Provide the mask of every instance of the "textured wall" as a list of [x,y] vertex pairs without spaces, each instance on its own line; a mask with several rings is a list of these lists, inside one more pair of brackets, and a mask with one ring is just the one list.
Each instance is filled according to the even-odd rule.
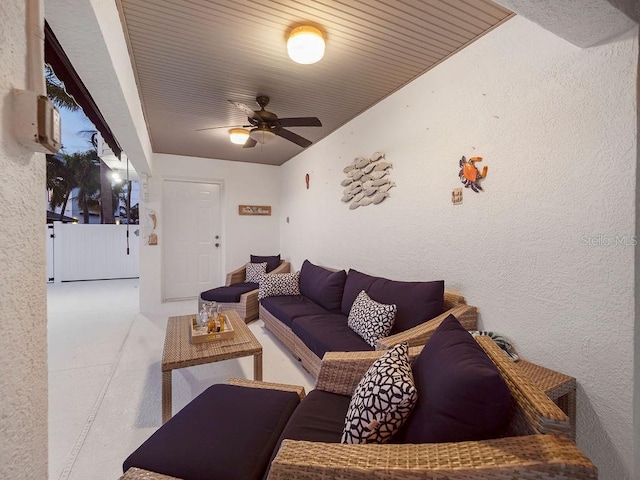
[[[279,168],[272,166],[160,154],[156,154],[153,159],[154,169],[154,176],[149,179],[149,203],[142,206],[154,209],[158,215],[159,231],[162,232],[162,180],[186,178],[197,181],[222,181],[222,198],[223,204],[222,223],[223,274],[247,262],[250,254],[266,255],[279,253],[279,230],[278,226],[279,214]],[[161,270],[161,251],[163,239],[159,234],[158,247],[141,245],[140,258],[140,279],[141,311],[152,311],[160,306],[162,297]],[[238,216],[238,204],[261,205],[272,205],[272,216]],[[220,280],[219,286],[224,283],[224,275]]]
[[[290,217],[290,224],[281,221],[282,251],[298,269],[305,258],[331,267],[350,267],[393,278],[411,280],[445,278],[447,288],[458,290],[480,309],[481,326],[509,336],[523,357],[572,375],[578,378],[578,443],[597,464],[603,480],[619,480],[633,477],[633,394],[634,246],[615,245],[615,236],[633,242],[635,214],[636,152],[636,80],[638,53],[637,29],[603,46],[583,50],[517,16],[282,166],[282,217]],[[351,211],[341,202],[343,167],[356,156],[368,156],[379,150],[395,165],[391,175],[397,185],[383,203]],[[451,189],[459,186],[458,161],[461,156],[482,156],[489,169],[481,194],[465,189],[463,205],[451,205]],[[311,175],[311,190],[304,189],[304,173]]]
[[0,478],[16,480],[25,479],[43,479],[47,477],[47,371],[46,306],[44,214],[43,194],[45,187],[45,159],[43,154],[32,154],[16,143],[12,131],[11,88],[25,88],[25,8],[23,0],[3,0],[0,4],[0,137],[0,169],[2,176],[0,187],[0,245],[0,263],[2,270],[0,277],[0,323],[2,330],[0,343]]

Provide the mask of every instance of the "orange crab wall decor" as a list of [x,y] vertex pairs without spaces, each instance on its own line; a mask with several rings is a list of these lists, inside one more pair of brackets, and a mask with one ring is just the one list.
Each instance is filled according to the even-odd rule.
[[474,191],[477,192],[484,189],[478,183],[480,179],[485,178],[488,170],[487,166],[484,167],[481,173],[474,163],[482,161],[482,157],[471,157],[468,161],[463,155],[459,162],[460,169],[459,174],[461,181],[466,188],[470,188]]

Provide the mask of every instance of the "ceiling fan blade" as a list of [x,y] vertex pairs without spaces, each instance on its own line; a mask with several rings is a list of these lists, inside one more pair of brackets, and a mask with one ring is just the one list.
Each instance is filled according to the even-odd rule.
[[250,125],[243,125],[241,126],[237,124],[232,125],[215,127],[210,127],[198,129],[194,130],[197,131],[203,131],[216,129],[241,128],[239,127],[247,128],[252,126]]
[[310,146],[313,142],[298,135],[290,131],[283,128],[273,130],[275,134],[292,142],[295,143],[303,148]]
[[290,118],[279,118],[278,120],[279,124],[283,127],[302,127],[306,126],[311,127],[321,127],[322,125],[320,121],[317,117],[294,117]]
[[253,109],[242,103],[229,100],[229,102],[233,104],[236,107],[241,110],[250,118],[251,118],[255,117],[255,113]]
[[254,148],[257,143],[257,141],[251,137],[247,139],[247,141],[243,144],[242,148]]

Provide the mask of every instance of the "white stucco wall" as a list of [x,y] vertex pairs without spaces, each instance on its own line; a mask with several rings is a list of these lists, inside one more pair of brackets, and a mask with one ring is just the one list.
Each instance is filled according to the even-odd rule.
[[2,174],[0,201],[4,207],[0,211],[0,263],[2,270],[0,277],[0,322],[2,330],[0,343],[0,479],[43,479],[47,477],[47,352],[46,329],[45,236],[42,196],[45,186],[45,158],[43,154],[33,154],[17,143],[12,130],[12,88],[26,88],[25,63],[26,42],[25,33],[25,2],[21,0],[4,0],[0,5],[0,152],[0,170]]
[[[305,258],[332,267],[352,267],[366,272],[404,280],[445,279],[447,288],[460,291],[480,312],[480,326],[508,336],[524,358],[577,377],[578,382],[578,444],[599,467],[602,480],[617,480],[633,478],[633,406],[634,246],[615,245],[615,235],[632,242],[635,232],[637,135],[636,120],[637,29],[605,45],[587,49],[579,48],[517,16],[282,166],[281,250],[298,269]],[[343,169],[356,156],[367,156],[381,150],[394,165],[391,175],[397,186],[385,202],[351,211],[341,202]],[[451,189],[459,187],[458,162],[461,156],[482,156],[489,169],[481,194],[465,188],[463,205],[451,205]],[[304,173],[310,173],[311,189],[304,189]]]
[[[279,226],[280,214],[279,171],[278,167],[273,166],[161,154],[155,154],[153,161],[154,166],[153,177],[148,179],[149,201],[141,204],[142,209],[150,208],[157,212],[159,226],[163,223],[162,206],[162,183],[164,179],[187,179],[195,181],[210,182],[218,181],[222,183],[222,236],[221,243],[223,263],[219,286],[224,284],[224,274],[248,262],[250,254],[263,255],[277,254],[280,250]],[[162,301],[161,265],[163,240],[160,236],[157,246],[141,245],[140,256],[140,305],[142,311],[152,311],[158,308]],[[237,209],[240,204],[272,206],[272,216],[240,216]]]

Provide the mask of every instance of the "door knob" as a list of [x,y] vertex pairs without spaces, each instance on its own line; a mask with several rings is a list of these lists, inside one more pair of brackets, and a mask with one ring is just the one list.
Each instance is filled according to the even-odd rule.
[[215,247],[217,248],[221,245],[219,243],[215,243]]

